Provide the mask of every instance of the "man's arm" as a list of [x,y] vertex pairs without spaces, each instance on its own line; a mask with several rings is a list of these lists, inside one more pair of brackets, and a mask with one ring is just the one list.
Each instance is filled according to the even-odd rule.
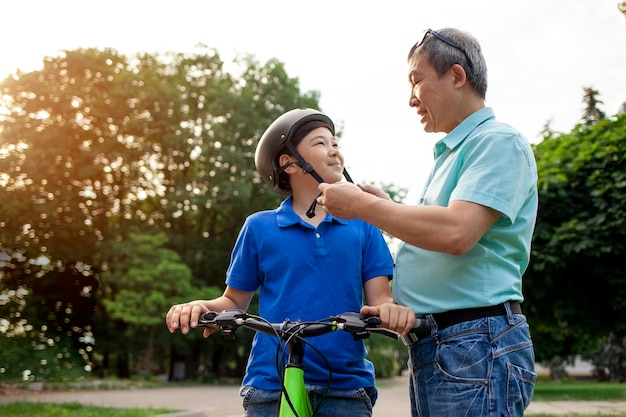
[[397,203],[378,196],[366,191],[351,183],[342,182],[334,184],[320,184],[319,189],[322,193],[318,200],[319,204],[323,206],[332,214],[341,218],[359,218],[412,245],[428,250],[458,255],[466,252],[472,248],[501,215],[498,211],[478,204],[465,201],[452,201],[448,207],[432,206],[414,206]]

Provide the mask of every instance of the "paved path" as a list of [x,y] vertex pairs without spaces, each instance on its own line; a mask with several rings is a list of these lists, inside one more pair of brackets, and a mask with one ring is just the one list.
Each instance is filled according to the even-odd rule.
[[[201,386],[142,389],[57,392],[22,392],[0,395],[0,402],[9,402],[21,400],[49,402],[75,402],[97,406],[130,408],[137,407],[167,408],[178,410],[195,410],[195,413],[181,413],[180,417],[186,416],[219,417],[242,417],[241,401],[237,386],[220,386],[204,385]],[[571,402],[558,401],[554,402],[532,402],[525,415],[540,414],[564,415],[581,414],[598,414],[626,416],[626,402]],[[410,417],[409,403],[405,377],[380,382],[378,401],[374,409],[374,417]]]

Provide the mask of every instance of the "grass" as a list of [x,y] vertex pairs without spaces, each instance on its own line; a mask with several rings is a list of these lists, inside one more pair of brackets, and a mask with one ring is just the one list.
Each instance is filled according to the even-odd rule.
[[584,381],[574,380],[565,382],[547,382],[541,381],[536,384],[533,401],[626,401],[626,384],[622,383],[604,383],[592,381]]
[[0,416],[5,417],[151,417],[171,412],[173,410],[162,409],[129,408],[125,409],[85,406],[78,403],[61,403],[15,402],[7,404],[0,404]]
[[[536,385],[533,401],[626,401],[626,384],[610,383],[601,383],[593,381],[577,380],[572,380],[564,382],[546,381],[539,380]],[[559,415],[559,417],[616,417],[615,414],[598,414],[589,415],[579,414],[573,414]],[[538,417],[557,417],[551,414],[530,414],[527,416]],[[626,410],[619,416],[626,417]]]

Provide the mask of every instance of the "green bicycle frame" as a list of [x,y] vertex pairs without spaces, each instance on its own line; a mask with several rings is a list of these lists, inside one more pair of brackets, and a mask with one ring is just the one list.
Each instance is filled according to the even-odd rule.
[[[289,366],[285,369],[284,380],[284,390],[281,396],[279,417],[311,417],[313,414],[312,406],[304,383],[304,371],[301,367],[293,366]],[[292,405],[296,412],[292,409]]]
[[[313,417],[313,409],[305,384],[303,362],[305,344],[303,340],[298,337],[291,337],[286,340],[288,352],[288,361],[284,368],[283,389],[279,406],[279,417]],[[336,323],[333,322],[332,331],[337,329]]]

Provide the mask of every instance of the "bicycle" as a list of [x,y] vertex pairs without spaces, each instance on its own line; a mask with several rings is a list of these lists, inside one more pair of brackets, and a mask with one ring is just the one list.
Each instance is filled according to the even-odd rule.
[[[210,327],[219,328],[225,337],[234,338],[238,328],[243,327],[274,336],[279,340],[276,358],[277,372],[281,380],[282,390],[277,417],[313,417],[318,410],[313,410],[305,385],[303,362],[305,345],[309,345],[313,347],[305,338],[329,333],[338,330],[349,331],[355,340],[367,339],[372,333],[381,334],[390,338],[400,339],[400,334],[380,327],[380,317],[372,316],[366,317],[354,312],[348,312],[315,321],[292,321],[287,319],[279,323],[272,323],[259,316],[251,314],[243,310],[233,309],[220,312],[209,311],[201,315],[197,327]],[[423,337],[429,334],[431,328],[424,318],[416,318],[415,324],[410,333],[416,337]],[[329,365],[329,382],[332,378],[332,373]],[[284,353],[288,354],[286,363]],[[329,383],[326,393],[330,389]]]

